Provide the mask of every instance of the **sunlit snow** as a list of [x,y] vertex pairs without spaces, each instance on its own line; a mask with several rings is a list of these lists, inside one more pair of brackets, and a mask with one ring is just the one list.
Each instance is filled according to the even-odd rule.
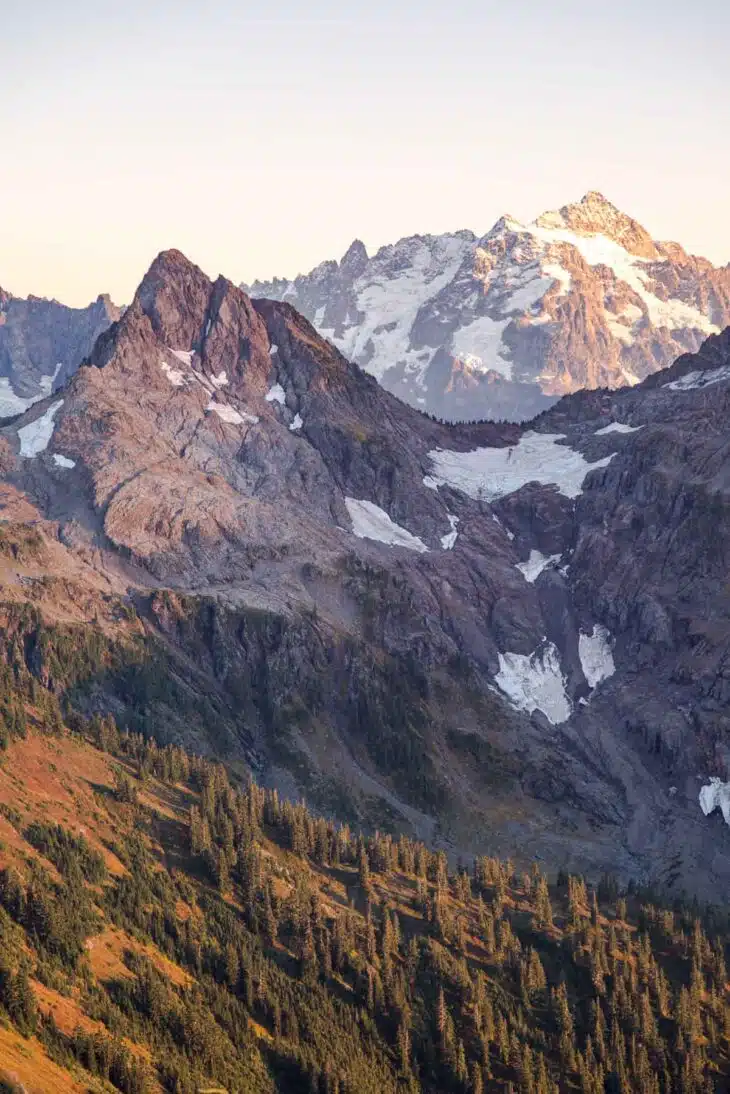
[[709,783],[701,787],[699,794],[700,808],[705,816],[710,815],[717,807],[721,810],[726,824],[730,825],[730,783],[724,783],[717,777],[711,777]]
[[220,389],[228,384],[228,378],[225,370],[216,375],[211,377],[211,381],[213,385],[216,389]]
[[632,254],[615,241],[601,234],[581,234],[564,227],[532,224],[525,226],[513,221],[507,225],[514,231],[525,233],[546,244],[557,243],[566,243],[575,247],[589,266],[604,265],[609,268],[617,279],[629,285],[646,306],[650,321],[654,326],[672,329],[697,329],[707,334],[718,333],[719,329],[699,309],[676,298],[662,299],[653,293],[647,286],[650,274],[646,267],[653,260],[647,260]]
[[536,549],[532,549],[527,561],[517,564],[516,568],[522,572],[526,580],[530,583],[534,583],[542,571],[549,566],[554,564],[560,560],[560,554],[550,556],[546,556]]
[[615,422],[612,423],[602,428],[595,431],[595,435],[599,436],[614,433],[629,433],[637,431],[644,427],[640,426],[633,427],[626,424]]
[[672,390],[678,391],[697,390],[730,379],[730,366],[724,366],[719,368],[705,371],[693,371],[676,380],[663,385]]
[[392,521],[387,513],[372,502],[345,497],[345,503],[353,525],[352,532],[356,537],[374,540],[392,546],[400,546],[421,553],[429,550],[422,540]]
[[207,406],[206,410],[215,412],[224,422],[231,424],[244,424],[242,423],[254,424],[258,423],[259,417],[245,413],[241,413],[227,404],[221,404],[210,400]]
[[600,624],[595,624],[590,635],[580,632],[578,642],[579,656],[584,675],[591,689],[615,673],[615,665],[613,657],[611,637],[607,628]]
[[57,412],[63,404],[63,399],[48,408],[42,416],[18,430],[18,436],[20,443],[20,455],[27,458],[33,458],[46,450],[52,436],[54,427],[54,418]]
[[180,387],[185,385],[187,381],[187,377],[179,370],[172,367],[165,361],[161,359],[160,363],[160,367],[169,381],[173,386]]
[[268,402],[276,402],[283,406],[286,404],[286,397],[285,392],[280,383],[275,383],[265,395],[265,400]]
[[76,466],[75,461],[60,454],[54,452],[53,457],[54,463],[58,466],[65,469],[71,469]]
[[188,366],[192,366],[192,361],[195,355],[195,350],[190,350],[188,351],[171,349],[170,352],[182,363]]
[[298,432],[302,427],[304,423],[302,418],[300,414],[296,413],[294,418],[289,426],[289,430],[293,432]]
[[571,715],[571,705],[565,690],[565,679],[562,672],[558,650],[551,642],[529,655],[511,653],[499,654],[499,671],[495,677],[496,683],[518,709],[530,712],[536,709],[541,710],[552,724],[557,724],[566,720]]
[[558,442],[564,439],[564,435],[543,434],[529,431],[522,435],[517,445],[503,448],[479,448],[465,453],[438,448],[428,453],[432,463],[432,478],[440,485],[449,485],[476,499],[491,500],[510,494],[529,482],[556,485],[561,493],[572,499],[581,493],[584,480],[589,471],[607,466],[614,454],[590,464],[580,452]]
[[272,343],[270,347],[270,355],[274,355],[274,354],[278,353],[278,345]]
[[455,545],[458,535],[456,527],[459,522],[459,518],[451,514],[447,514],[450,526],[450,532],[441,537],[441,545],[444,550],[451,550]]

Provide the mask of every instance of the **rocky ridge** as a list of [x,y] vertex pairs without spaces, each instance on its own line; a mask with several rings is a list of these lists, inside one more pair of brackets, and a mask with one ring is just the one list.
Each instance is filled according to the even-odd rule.
[[251,295],[289,301],[326,337],[405,402],[447,420],[530,419],[562,395],[583,388],[630,386],[671,363],[681,352],[696,351],[706,337],[730,323],[730,266],[716,268],[706,259],[687,254],[679,244],[654,241],[644,228],[595,191],[526,225],[505,214],[484,237],[465,231],[439,236],[414,236],[382,248],[370,258],[360,240],[353,243],[340,263],[328,261],[291,281],[254,282]]
[[55,301],[31,296],[26,299],[15,297],[0,288],[0,418],[18,414],[62,385],[92,348],[98,336],[119,318],[120,312],[106,295],[100,295],[96,301],[85,308],[69,308]]
[[719,817],[704,817],[697,802],[703,779],[728,774],[725,678],[730,650],[730,598],[725,592],[730,392],[730,336],[727,331],[634,388],[589,390],[566,398],[525,427],[507,424],[441,425],[407,407],[346,359],[287,303],[253,300],[222,276],[213,282],[176,251],[158,257],[123,316],[99,338],[87,362],[60,390],[2,429],[3,518],[40,531],[47,544],[45,559],[24,567],[7,555],[4,595],[22,600],[30,583],[42,608],[54,579],[72,573],[79,586],[133,605],[156,658],[144,677],[144,695],[132,694],[129,668],[88,672],[85,702],[136,718],[148,731],[241,761],[289,793],[302,792],[335,814],[410,830],[459,854],[487,848],[583,871],[662,881],[710,895],[730,877],[730,837]]

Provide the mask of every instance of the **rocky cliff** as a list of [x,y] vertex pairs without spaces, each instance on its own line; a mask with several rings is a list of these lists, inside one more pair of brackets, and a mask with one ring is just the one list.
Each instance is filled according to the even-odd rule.
[[[728,776],[725,666],[730,652],[730,609],[726,573],[730,335],[720,335],[638,386],[569,395],[525,427],[507,424],[441,425],[410,409],[346,359],[287,303],[253,300],[223,277],[213,282],[176,251],[157,258],[127,311],[97,342],[85,365],[62,388],[2,430],[3,516],[37,545],[8,541],[2,555],[4,598],[34,604],[48,621],[100,635],[69,676],[61,673],[61,640],[27,629],[20,648],[47,653],[36,665],[73,702],[115,712],[122,722],[252,766],[266,780],[347,818],[408,829],[459,854],[487,848],[570,868],[679,884],[708,896],[730,880],[730,836],[721,819],[702,815],[698,789],[711,776]],[[640,236],[621,238],[628,246],[648,247]]]
[[55,301],[31,296],[25,299],[15,297],[0,288],[0,418],[16,415],[63,384],[90,351],[99,335],[114,321],[119,318],[120,313],[107,296],[101,296],[86,308],[69,308]]
[[630,386],[671,363],[680,353],[697,350],[704,338],[730,323],[730,267],[716,268],[705,259],[688,255],[679,244],[656,242],[642,226],[596,192],[526,225],[506,214],[481,238],[466,230],[452,235],[412,237],[382,248],[371,258],[358,240],[339,263],[330,261],[295,279],[253,283],[251,295],[289,301],[325,336],[405,402],[448,420],[477,420],[484,417],[527,420],[564,394],[583,388]]

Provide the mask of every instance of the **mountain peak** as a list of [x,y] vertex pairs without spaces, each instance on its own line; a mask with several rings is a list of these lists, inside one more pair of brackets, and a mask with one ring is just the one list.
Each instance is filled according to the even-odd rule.
[[560,208],[559,212],[549,212],[538,218],[536,222],[539,226],[554,227],[559,223],[568,228],[581,233],[603,235],[613,240],[635,256],[646,258],[657,258],[658,254],[654,240],[642,225],[626,214],[622,212],[599,191],[591,190],[586,193],[580,201],[568,204]]
[[350,246],[343,257],[340,264],[340,269],[355,277],[359,276],[366,268],[368,261],[368,252],[363,242],[359,239],[355,239]]
[[160,253],[154,260],[139,286],[132,305],[147,316],[155,332],[167,345],[188,347],[198,334],[213,284],[206,275],[179,250],[170,249]]

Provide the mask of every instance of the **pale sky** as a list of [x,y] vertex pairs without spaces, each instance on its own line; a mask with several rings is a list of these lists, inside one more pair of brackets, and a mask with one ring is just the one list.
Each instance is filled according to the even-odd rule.
[[18,295],[47,295],[80,306],[104,291],[125,304],[158,251],[180,248],[212,276],[222,273],[237,281],[303,272],[325,258],[340,257],[355,236],[373,250],[404,235],[469,228],[484,233],[504,211],[524,221],[597,188],[659,238],[672,238],[719,263],[730,261],[730,86],[727,57],[730,11],[726,0],[615,0],[610,4],[593,0],[366,0],[281,0],[277,5],[247,0],[0,0],[0,285]]

